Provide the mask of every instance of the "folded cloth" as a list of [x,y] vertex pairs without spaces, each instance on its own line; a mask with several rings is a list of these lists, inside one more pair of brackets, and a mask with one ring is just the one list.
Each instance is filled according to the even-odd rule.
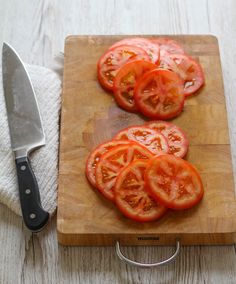
[[[61,81],[59,76],[53,71],[43,67],[29,65],[25,65],[28,71],[33,85],[41,114],[43,127],[45,132],[46,140],[46,145],[34,151],[30,156],[30,161],[38,183],[43,208],[51,214],[55,212],[57,197],[58,153],[59,137],[59,118],[61,87]],[[2,79],[0,76],[0,202],[6,205],[17,214],[21,215],[16,171],[15,166],[14,155],[11,150],[8,124],[2,84]]]

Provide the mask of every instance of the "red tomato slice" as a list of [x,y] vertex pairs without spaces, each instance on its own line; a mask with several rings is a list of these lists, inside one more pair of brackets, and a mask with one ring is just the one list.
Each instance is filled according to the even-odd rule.
[[161,58],[160,66],[158,66],[175,72],[180,76],[183,81],[184,87],[184,92],[185,96],[188,96],[192,94],[198,90],[199,88],[203,86],[205,80],[204,79],[204,75],[201,66],[196,61],[189,57],[185,55],[179,54],[168,54],[170,55],[164,54],[166,55]]
[[133,161],[133,160],[140,159],[148,160],[153,156],[152,153],[143,146],[137,143],[133,142],[128,143],[130,144],[117,146],[105,153],[100,157],[100,160],[97,165],[95,174],[96,176],[96,181],[97,187],[104,196],[110,200],[114,200],[114,192],[113,192],[117,176],[123,168]]
[[124,64],[129,61],[137,59],[141,59],[145,60],[150,61],[149,57],[145,50],[139,47],[127,45],[122,45],[109,50],[99,59],[97,67],[98,79],[102,86],[108,90],[112,90],[113,88],[113,84],[114,78],[119,68]]
[[153,69],[157,68],[157,66],[153,63],[142,60],[134,60],[136,61],[129,62],[125,64],[120,68],[115,77],[114,81],[114,85],[113,89],[114,95],[119,106],[127,110],[132,112],[137,111],[133,96],[134,88],[136,82],[144,73]]
[[184,104],[183,83],[177,74],[168,70],[158,69],[154,69],[144,74],[137,82],[134,91],[134,96],[135,102],[142,113],[146,116],[150,118],[157,119],[169,119],[174,117],[180,114],[183,108]]
[[159,201],[162,204],[168,208],[175,209],[186,209],[191,207],[195,205],[202,199],[204,192],[202,182],[200,177],[197,171],[191,164],[184,160],[173,155],[164,155],[153,158],[148,165],[145,174],[145,180],[150,192],[155,200]]
[[164,121],[159,120],[161,121],[151,121],[147,123],[147,126],[157,131],[157,132],[161,132],[169,128],[170,125],[175,125],[168,122]]
[[166,52],[176,54],[183,54],[185,53],[183,48],[175,41],[171,39],[165,38],[159,38],[155,39],[150,40],[155,44],[159,45],[161,53],[161,55],[163,51]]
[[159,58],[160,50],[159,45],[152,43],[149,39],[137,37],[138,38],[127,38],[117,42],[110,47],[110,49],[122,45],[131,45],[139,47],[145,50],[149,56],[151,61],[151,62],[155,63],[155,64],[159,62]]
[[114,189],[115,198],[115,202],[119,210],[127,217],[136,221],[143,222],[152,221],[158,219],[165,213],[167,209],[162,205],[154,200],[148,192],[145,185],[144,180],[144,175],[147,164],[147,161],[141,160],[136,160],[123,169],[118,175]]
[[123,140],[129,140],[137,142],[143,145],[151,152],[156,155],[160,155],[163,154],[168,153],[169,149],[167,139],[160,133],[148,127],[142,126],[133,126],[125,129],[119,132],[114,138],[114,139]]
[[96,187],[96,183],[95,172],[96,167],[102,155],[103,154],[107,152],[111,149],[117,146],[122,145],[126,145],[130,143],[129,141],[115,140],[114,141],[112,140],[99,145],[91,152],[87,160],[86,167],[86,175],[90,183],[95,187]]
[[147,124],[148,126],[149,127],[155,130],[160,132],[164,135],[167,140],[169,147],[169,154],[172,154],[178,157],[182,158],[187,154],[189,143],[187,138],[185,134],[180,128],[173,124],[168,122],[162,121],[154,121]]

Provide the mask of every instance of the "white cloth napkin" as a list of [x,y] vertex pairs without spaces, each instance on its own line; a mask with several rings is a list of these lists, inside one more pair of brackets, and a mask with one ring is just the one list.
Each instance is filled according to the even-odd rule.
[[[57,176],[58,172],[57,168],[58,164],[59,124],[59,118],[61,87],[61,81],[59,75],[53,71],[43,67],[29,65],[25,65],[28,71],[35,91],[42,119],[42,121],[46,137],[46,145],[33,152],[30,156],[30,161],[38,182],[41,197],[42,207],[51,214],[55,212],[57,197]],[[6,205],[17,214],[21,215],[17,182],[17,177],[15,167],[14,157],[10,145],[10,139],[3,90],[2,83],[2,79],[0,76],[0,202]]]

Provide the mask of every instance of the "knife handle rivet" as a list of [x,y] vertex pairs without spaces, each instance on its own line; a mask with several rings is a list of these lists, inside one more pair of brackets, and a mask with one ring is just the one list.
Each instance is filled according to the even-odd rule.
[[23,165],[19,168],[23,171],[27,168],[25,167],[27,166]]
[[30,194],[31,192],[31,190],[30,189],[26,189],[25,192],[26,194]]
[[35,213],[31,213],[30,215],[30,219],[35,219],[36,218],[36,214]]

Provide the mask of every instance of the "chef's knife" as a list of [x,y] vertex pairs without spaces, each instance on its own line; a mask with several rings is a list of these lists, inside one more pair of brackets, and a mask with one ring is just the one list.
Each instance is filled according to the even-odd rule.
[[31,151],[41,146],[45,145],[45,138],[40,115],[34,91],[28,74],[21,59],[13,48],[7,44],[3,42],[2,57],[2,67],[4,94],[5,98],[12,149],[15,155],[15,160],[18,179],[19,193],[22,213],[25,225],[32,231],[39,231],[47,224],[49,217],[49,213],[42,208],[37,181],[30,165],[28,156]]

